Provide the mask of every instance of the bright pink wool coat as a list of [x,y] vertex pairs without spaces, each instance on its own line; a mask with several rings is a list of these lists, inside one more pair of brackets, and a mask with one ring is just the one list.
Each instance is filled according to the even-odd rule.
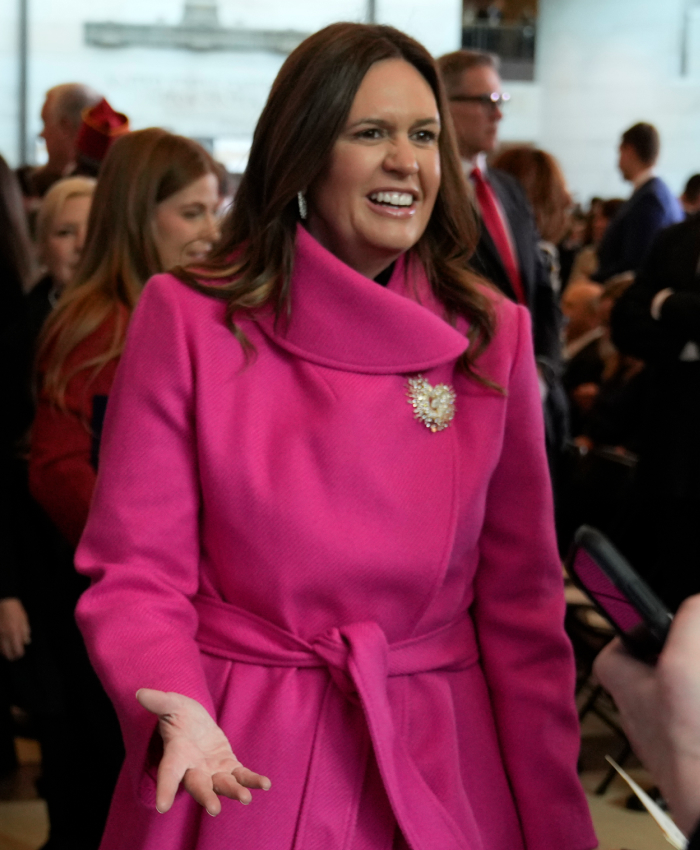
[[[562,628],[564,606],[561,570],[556,551],[538,391],[527,311],[494,294],[499,329],[478,367],[507,392],[496,392],[456,372],[456,359],[466,348],[465,334],[445,322],[421,272],[407,276],[400,260],[386,289],[350,269],[300,229],[293,277],[291,321],[276,326],[270,314],[239,322],[258,353],[250,364],[224,321],[224,306],[165,274],[149,281],[135,313],[109,405],[96,492],[76,562],[93,580],[77,612],[93,661],[120,714],[127,751],[102,850],[392,850],[584,850],[596,844],[575,769],[578,744],[571,651]],[[182,791],[166,816],[154,809],[155,720],[133,697],[140,686],[183,693],[201,702],[224,729],[243,764],[272,778],[270,792],[255,792],[251,807],[224,800],[222,814],[213,820]],[[456,387],[456,416],[448,428],[435,434],[415,419],[407,398],[407,376],[418,374]]]

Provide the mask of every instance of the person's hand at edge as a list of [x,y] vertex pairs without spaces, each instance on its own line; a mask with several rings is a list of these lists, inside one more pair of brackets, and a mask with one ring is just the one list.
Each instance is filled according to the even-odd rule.
[[268,790],[271,784],[269,779],[246,768],[236,758],[224,733],[201,704],[181,694],[142,688],[135,694],[140,704],[159,717],[158,729],[163,741],[164,752],[158,769],[156,799],[156,807],[161,814],[167,812],[173,804],[176,793],[181,782],[190,795],[214,817],[221,811],[220,795],[248,804],[252,801],[251,788]]
[[700,595],[687,599],[677,613],[664,649],[655,667],[639,662],[626,653],[619,640],[615,640],[602,651],[595,663],[595,671],[600,681],[613,697],[619,709],[623,725],[635,752],[651,773],[668,802],[677,824],[685,834],[690,835],[700,820]]
[[8,597],[0,600],[0,654],[10,661],[16,660],[24,656],[25,648],[31,641],[31,632],[27,614],[20,600],[13,597]]

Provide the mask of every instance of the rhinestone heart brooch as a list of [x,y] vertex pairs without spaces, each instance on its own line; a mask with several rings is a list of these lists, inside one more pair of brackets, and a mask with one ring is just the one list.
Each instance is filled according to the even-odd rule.
[[449,384],[439,384],[434,387],[420,375],[408,379],[408,402],[414,409],[414,416],[434,433],[445,429],[455,416],[455,403],[456,395],[454,390]]

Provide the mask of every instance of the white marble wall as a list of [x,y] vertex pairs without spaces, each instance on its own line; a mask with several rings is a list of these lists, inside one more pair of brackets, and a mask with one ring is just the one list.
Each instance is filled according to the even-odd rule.
[[[182,18],[183,0],[61,0],[30,0],[30,134],[37,134],[41,128],[39,116],[45,90],[60,82],[83,81],[103,92],[115,109],[128,113],[133,128],[158,125],[187,135],[218,140],[217,149],[236,166],[236,152],[244,151],[270,87],[284,57],[272,52],[205,52],[137,47],[107,49],[84,44],[83,21],[106,21],[177,24]],[[218,0],[219,21],[225,26],[259,29],[292,29],[311,32],[335,20],[365,20],[368,0],[297,0],[293,3],[280,0]],[[454,49],[459,44],[461,0],[376,0],[377,21],[398,26],[423,41],[435,54]],[[13,164],[17,159],[17,0],[4,0],[0,5],[0,152]]]

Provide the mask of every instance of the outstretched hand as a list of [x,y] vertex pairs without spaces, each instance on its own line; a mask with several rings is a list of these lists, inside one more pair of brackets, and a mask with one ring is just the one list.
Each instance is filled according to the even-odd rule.
[[156,799],[156,808],[163,814],[171,808],[180,783],[210,815],[217,816],[221,810],[220,795],[248,804],[252,799],[250,788],[269,789],[271,784],[269,779],[246,768],[236,758],[224,733],[201,704],[181,694],[142,688],[135,695],[142,706],[159,717],[158,729],[163,740],[164,752],[158,769]]

